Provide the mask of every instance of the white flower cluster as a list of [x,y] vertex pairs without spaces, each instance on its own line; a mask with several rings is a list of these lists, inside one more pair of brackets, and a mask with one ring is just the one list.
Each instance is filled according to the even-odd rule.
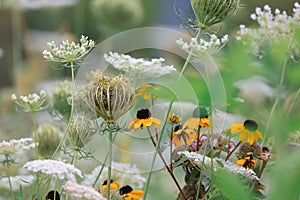
[[[259,180],[259,179],[256,175],[256,173],[252,170],[248,170],[245,168],[237,165],[228,161],[222,160],[224,159],[214,158],[212,161],[210,157],[204,156],[198,153],[194,152],[183,151],[177,153],[183,155],[186,157],[190,160],[197,165],[202,168],[210,168],[213,161],[213,166],[215,171],[221,169],[226,169],[233,173],[241,175],[246,178],[253,180]],[[222,166],[219,165],[218,162],[222,163]]]
[[228,35],[224,35],[222,38],[218,38],[215,34],[211,34],[213,35],[210,35],[210,39],[211,40],[207,41],[203,39],[200,39],[198,43],[198,41],[197,38],[191,38],[191,40],[188,44],[188,42],[184,42],[182,38],[176,41],[176,44],[188,53],[190,53],[195,56],[202,57],[205,55],[211,55],[218,52],[227,42],[228,40]]
[[34,149],[35,145],[32,138],[23,138],[16,140],[17,139],[13,139],[9,141],[5,141],[5,140],[0,142],[0,154],[7,156],[11,155],[19,151],[27,151],[33,149]]
[[[122,163],[112,162],[112,179],[117,182],[120,182],[124,184],[132,186],[134,188],[142,188],[144,184],[146,181],[146,179],[140,175],[140,170],[134,165],[126,163]],[[93,185],[95,178],[99,173],[100,170],[102,166],[97,166],[91,173],[91,174],[86,175],[83,184],[86,185]],[[98,185],[102,185],[103,181],[107,179],[108,168],[106,167],[105,166],[99,178],[97,183]]]
[[[21,184],[23,188],[25,186],[30,186],[31,182],[32,184],[34,180],[34,176],[30,175],[20,175],[16,176],[11,176],[9,177],[11,182],[13,192],[14,191],[19,191],[20,189]],[[0,178],[0,189],[10,189],[9,181],[8,177],[4,177]]]
[[72,197],[86,200],[104,200],[107,198],[105,198],[98,192],[93,188],[91,187],[80,185],[76,183],[69,181],[67,181],[64,186],[64,192],[70,194],[68,195]]
[[115,52],[109,52],[109,54],[104,54],[104,56],[105,60],[118,70],[122,71],[131,77],[142,76],[144,79],[144,77],[151,78],[157,78],[164,75],[165,75],[177,70],[172,66],[174,65],[169,66],[165,66],[161,63],[165,61],[165,58],[153,59],[149,61],[142,58],[137,59],[132,57],[128,55],[119,54]]
[[71,181],[75,181],[75,175],[77,175],[82,178],[82,174],[81,171],[74,166],[70,164],[65,163],[61,161],[53,160],[34,160],[26,163],[25,162],[24,168],[35,173],[40,172],[47,175],[57,178],[61,180],[66,179]]
[[35,112],[44,109],[43,104],[45,103],[47,95],[45,91],[43,90],[41,90],[39,95],[35,93],[34,94],[30,94],[26,96],[20,95],[18,98],[15,93],[11,95],[11,98],[20,108],[22,110],[25,112]]
[[78,61],[84,56],[95,46],[95,42],[92,40],[88,40],[88,37],[82,35],[80,41],[81,44],[77,44],[74,42],[69,42],[68,40],[64,41],[58,46],[53,42],[55,41],[49,42],[46,44],[50,47],[50,51],[46,50],[43,51],[43,55],[46,60],[57,62],[65,63],[65,64]]
[[237,40],[242,40],[246,44],[250,46],[254,55],[260,55],[260,50],[261,46],[267,42],[287,41],[289,46],[293,44],[293,40],[294,32],[295,28],[300,25],[300,5],[297,1],[294,5],[293,13],[292,16],[287,15],[286,11],[281,11],[276,8],[273,15],[272,10],[269,5],[264,5],[263,9],[259,7],[256,8],[255,13],[251,14],[250,18],[258,23],[259,25],[258,29],[250,28],[246,28],[246,26],[242,24],[240,25],[240,29],[237,34]]

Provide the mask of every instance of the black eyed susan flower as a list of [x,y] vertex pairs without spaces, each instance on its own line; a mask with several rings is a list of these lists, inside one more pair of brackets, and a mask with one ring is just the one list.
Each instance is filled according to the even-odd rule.
[[151,113],[150,113],[149,109],[145,108],[147,109],[142,109],[137,111],[136,118],[137,119],[132,120],[128,125],[128,129],[131,129],[133,126],[136,132],[140,128],[152,126],[155,128],[159,128],[161,124],[161,120],[157,119],[158,118],[151,117]]
[[53,190],[49,192],[46,197],[46,200],[55,200],[53,199],[57,200],[60,200],[60,196],[59,192]]
[[139,199],[144,197],[144,192],[141,190],[133,190],[131,186],[127,185],[125,186],[121,188],[120,188],[119,192],[121,196],[121,199],[124,200],[139,200]]
[[177,115],[176,116],[173,112],[172,114],[168,113],[168,117],[169,121],[173,124],[177,124],[181,122],[181,118],[179,114]]
[[[117,190],[121,184],[121,182],[114,182],[112,179],[110,182],[110,189],[111,193]],[[107,180],[105,180],[102,185],[99,192],[103,195],[106,193],[107,185]]]
[[256,160],[253,159],[253,155],[250,155],[248,156],[238,160],[235,164],[236,164],[245,168],[249,170],[249,169],[253,169],[254,168],[256,164]]
[[239,140],[242,142],[249,141],[247,142],[251,145],[256,141],[258,141],[258,138],[263,139],[262,133],[258,130],[257,129],[258,125],[257,125],[256,121],[247,119],[243,124],[233,124],[231,127],[231,134],[240,133],[240,135]]
[[184,143],[188,145],[191,145],[194,140],[196,136],[196,132],[190,129],[182,129],[182,125],[176,125],[174,129],[172,142],[175,146],[176,148],[180,146]]

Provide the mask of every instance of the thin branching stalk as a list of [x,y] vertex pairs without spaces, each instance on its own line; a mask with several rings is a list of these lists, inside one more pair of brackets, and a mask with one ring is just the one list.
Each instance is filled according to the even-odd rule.
[[34,135],[35,151],[35,159],[38,160],[38,150],[37,135],[37,125],[36,112],[33,112],[33,127]]
[[227,156],[225,159],[225,161],[227,161],[235,150],[236,150],[241,143],[241,141],[238,142],[238,143],[234,148]]
[[[162,152],[159,145],[160,140],[159,141],[157,145],[156,143],[156,146],[151,132],[149,128],[150,127],[147,127],[147,131],[148,131],[150,137],[153,144],[156,149],[155,154],[155,156],[157,152],[160,157],[164,165],[174,182],[180,192],[185,200],[187,199],[180,186],[173,172],[168,165],[164,158],[162,154]],[[162,137],[158,138],[160,139]],[[162,133],[161,135],[163,135]]]
[[[74,63],[72,62],[70,62],[71,73],[72,85],[71,103],[71,110],[69,120],[70,121],[71,117],[72,118],[74,108],[74,104],[75,88],[75,80]],[[68,131],[70,124],[71,123],[68,123],[68,124],[65,130],[64,135],[57,147],[51,158],[54,159],[56,155],[60,149],[65,140],[67,136]]]
[[[180,73],[180,74],[178,79],[179,81],[182,76],[186,68],[189,63],[192,56],[192,52],[189,52],[188,56],[187,57]],[[202,30],[199,26],[199,28],[196,35],[196,39],[197,39],[199,38],[202,31]]]
[[11,199],[14,200],[14,196],[13,192],[11,179],[8,167],[7,169],[8,175],[7,176],[9,184],[10,190]]

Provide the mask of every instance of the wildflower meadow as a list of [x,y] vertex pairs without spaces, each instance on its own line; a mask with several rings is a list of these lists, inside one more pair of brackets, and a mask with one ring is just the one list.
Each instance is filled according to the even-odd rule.
[[[18,74],[12,89],[0,91],[0,101],[3,107],[0,111],[2,121],[0,131],[0,200],[161,200],[228,200],[281,199],[300,200],[300,63],[300,3],[294,1],[288,11],[270,4],[256,5],[254,9],[247,8],[248,4],[239,0],[195,0],[185,1],[186,8],[179,7],[179,0],[172,2],[170,7],[164,7],[165,13],[173,13],[180,24],[176,26],[142,26],[142,22],[155,17],[153,13],[149,16],[143,6],[150,5],[141,0],[41,1],[0,1],[0,14],[10,10],[12,14],[13,62],[12,73]],[[44,33],[41,47],[37,42],[41,31],[30,40],[28,48],[39,49],[37,53],[32,50],[21,52],[22,43],[16,41],[22,32],[21,14],[36,22],[32,27],[38,26],[39,19],[30,17],[34,11],[48,20],[42,26],[50,29],[60,7],[72,7],[74,32],[70,31],[64,35]],[[234,23],[235,16],[247,9],[252,10],[245,23]],[[10,54],[0,44],[0,61]],[[65,22],[58,28],[62,32],[69,28]],[[47,66],[46,76],[42,75],[43,66]],[[94,23],[82,18],[86,14]],[[45,13],[50,8],[51,18]],[[29,61],[21,63],[22,56]],[[27,30],[25,36],[34,33]],[[29,72],[21,68],[25,64]],[[62,15],[68,20],[69,14]]]

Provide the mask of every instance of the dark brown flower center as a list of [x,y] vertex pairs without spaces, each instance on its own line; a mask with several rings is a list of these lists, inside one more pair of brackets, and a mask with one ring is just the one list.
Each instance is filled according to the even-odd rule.
[[175,132],[181,129],[182,127],[182,125],[180,124],[178,125],[176,125],[174,129],[174,133]]
[[151,117],[151,113],[150,113],[149,109],[145,108],[147,109],[142,109],[137,111],[136,117],[139,119],[147,119]]
[[120,195],[127,194],[131,192],[132,191],[133,191],[132,187],[128,185],[127,185],[125,186],[124,186],[121,188],[119,190]]
[[257,125],[256,121],[252,120],[249,120],[249,119],[244,122],[244,127],[248,130],[252,132],[257,130],[258,125]]
[[[102,185],[107,185],[107,180],[105,180]],[[113,183],[113,180],[110,180],[110,183]]]

